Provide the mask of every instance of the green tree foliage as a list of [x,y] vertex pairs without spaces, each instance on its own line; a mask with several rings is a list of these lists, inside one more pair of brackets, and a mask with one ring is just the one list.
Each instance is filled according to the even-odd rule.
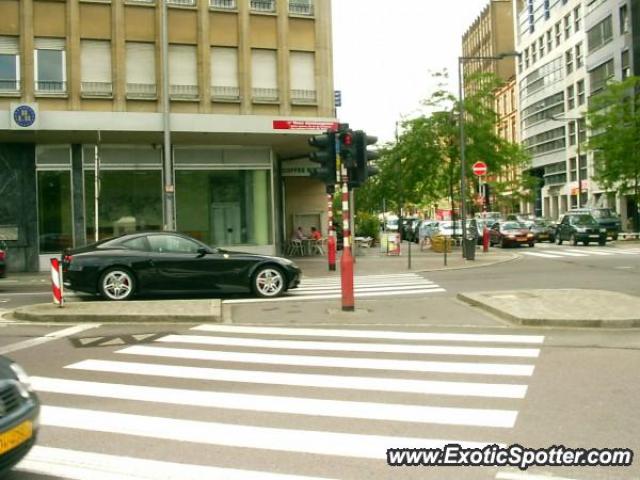
[[[594,179],[607,190],[616,190],[621,193],[626,194],[633,192],[637,206],[640,205],[640,77],[634,76],[620,82],[611,82],[601,93],[591,98],[587,117],[591,133],[587,147],[595,152],[595,172]],[[635,225],[638,229],[638,215],[635,211]]]
[[[432,204],[443,198],[458,199],[460,186],[460,101],[447,91],[444,84],[440,84],[438,89],[422,103],[426,114],[400,122],[400,133],[395,143],[387,144],[381,149],[378,164],[380,173],[369,181],[358,193],[357,208],[372,211],[379,211],[384,197],[387,209],[399,210],[400,206]],[[487,163],[490,173],[496,173],[507,167],[519,169],[528,163],[528,158],[519,145],[512,144],[500,138],[496,131],[497,116],[494,110],[493,92],[498,85],[495,77],[483,74],[474,76],[475,91],[464,99],[465,154],[467,171],[471,181],[471,165],[480,160]],[[521,192],[522,182],[507,186],[494,182],[495,191],[506,191]],[[470,199],[475,187],[475,182],[467,181],[467,194]],[[446,74],[438,74],[437,80],[447,81]]]

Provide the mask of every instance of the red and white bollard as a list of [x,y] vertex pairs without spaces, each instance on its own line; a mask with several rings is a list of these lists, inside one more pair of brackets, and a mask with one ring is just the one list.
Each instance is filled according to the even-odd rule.
[[62,265],[60,261],[56,258],[51,258],[51,277],[52,283],[53,303],[62,307],[64,304],[63,279],[62,269]]
[[489,250],[489,230],[485,224],[483,228],[483,253],[487,253]]

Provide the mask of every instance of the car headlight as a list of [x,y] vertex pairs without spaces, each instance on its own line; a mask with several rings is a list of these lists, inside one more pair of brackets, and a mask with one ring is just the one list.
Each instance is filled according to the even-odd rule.
[[513,235],[508,235],[508,238],[513,239],[516,237]]
[[15,363],[11,363],[10,367],[17,379],[20,387],[20,392],[23,397],[28,398],[30,394],[28,393],[32,391],[32,387],[30,379],[25,370],[19,365]]
[[606,229],[604,228],[602,228],[598,231],[600,231],[600,233],[606,233]]
[[528,237],[532,237],[535,235],[532,233],[528,233],[527,235]]
[[579,228],[576,228],[576,231],[579,233],[584,233],[586,232],[586,228],[582,228],[583,227]]

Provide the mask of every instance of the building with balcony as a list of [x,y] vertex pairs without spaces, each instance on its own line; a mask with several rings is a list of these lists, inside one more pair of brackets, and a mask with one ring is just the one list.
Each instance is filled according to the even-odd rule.
[[[307,138],[335,124],[330,0],[166,0],[168,35],[163,37],[163,0],[0,0],[0,235],[9,241],[13,270],[36,270],[64,248],[83,245],[96,239],[96,213],[99,239],[129,231],[167,228],[167,204],[173,204],[176,229],[188,233],[208,244],[264,253],[277,253],[296,226],[326,228],[326,197],[323,184],[309,177]],[[170,133],[170,152],[164,161],[165,119]],[[163,91],[166,84],[171,112],[165,116]],[[163,49],[166,44],[168,76],[164,76]],[[166,184],[167,171],[171,172],[174,182]],[[96,211],[95,184],[100,186]]]

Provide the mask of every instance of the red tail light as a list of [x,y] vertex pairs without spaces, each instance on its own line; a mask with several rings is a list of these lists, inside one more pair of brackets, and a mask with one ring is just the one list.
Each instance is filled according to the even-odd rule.
[[0,250],[0,260],[5,260],[5,252]]

